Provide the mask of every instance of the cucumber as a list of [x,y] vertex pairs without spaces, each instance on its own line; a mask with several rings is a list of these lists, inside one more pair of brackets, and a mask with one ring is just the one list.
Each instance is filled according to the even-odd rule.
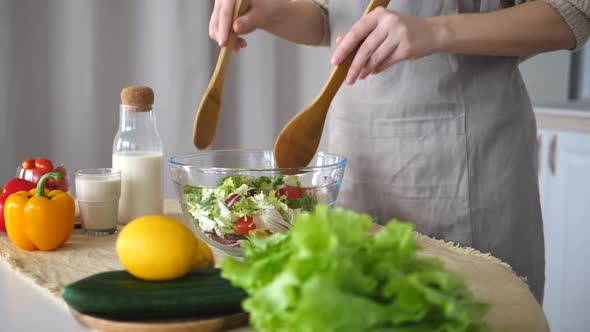
[[195,269],[185,277],[168,281],[145,281],[134,277],[125,271],[115,271],[100,273],[78,281],[66,286],[62,292],[62,297],[68,305],[77,311],[85,314],[109,319],[126,320],[168,319],[220,315],[241,312],[241,301],[248,295],[241,289],[232,286],[229,281],[221,277],[221,269]]

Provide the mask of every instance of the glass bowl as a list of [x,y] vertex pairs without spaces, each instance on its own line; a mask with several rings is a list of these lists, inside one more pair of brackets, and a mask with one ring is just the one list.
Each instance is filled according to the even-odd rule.
[[241,256],[240,241],[249,239],[254,233],[258,236],[267,236],[276,232],[287,231],[298,214],[311,209],[317,204],[323,204],[332,208],[335,206],[347,162],[346,158],[322,152],[317,153],[308,166],[303,168],[281,169],[277,168],[272,151],[264,150],[217,150],[169,158],[169,165],[172,179],[186,220],[200,237],[210,245],[232,256]]

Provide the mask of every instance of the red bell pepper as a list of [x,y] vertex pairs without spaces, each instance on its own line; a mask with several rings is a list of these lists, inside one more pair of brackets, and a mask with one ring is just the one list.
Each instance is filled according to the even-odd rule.
[[35,184],[33,182],[18,178],[13,178],[15,179],[10,180],[5,186],[3,190],[3,194],[5,193],[9,193],[9,194],[20,191],[28,191],[34,188],[35,188]]
[[0,231],[6,232],[5,222],[4,215],[4,204],[7,198],[12,194],[21,191],[28,191],[32,189],[36,188],[36,184],[30,181],[18,178],[10,180],[5,186],[2,195],[0,195]]

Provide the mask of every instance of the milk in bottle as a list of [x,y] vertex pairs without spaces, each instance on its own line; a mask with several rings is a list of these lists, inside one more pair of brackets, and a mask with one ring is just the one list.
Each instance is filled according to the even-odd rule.
[[163,164],[163,148],[161,139],[157,130],[153,108],[154,98],[153,92],[149,87],[137,86],[132,86],[124,88],[121,94],[120,119],[119,130],[114,140],[112,162],[113,168],[121,170],[121,197],[119,207],[119,223],[125,224],[138,217],[145,215],[163,214],[163,190],[162,186]]

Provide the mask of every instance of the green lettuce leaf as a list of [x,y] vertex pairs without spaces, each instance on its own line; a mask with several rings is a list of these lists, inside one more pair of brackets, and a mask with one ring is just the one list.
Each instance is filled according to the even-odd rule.
[[252,238],[250,242],[242,242],[244,261],[228,258],[222,262],[222,275],[250,294],[242,305],[250,314],[251,323],[260,331],[356,331],[400,331],[481,332],[492,330],[481,319],[489,307],[473,297],[460,276],[446,271],[441,261],[434,258],[422,258],[417,255],[418,246],[414,240],[413,225],[393,220],[375,235],[370,234],[373,224],[371,217],[340,209],[332,210],[325,206],[317,206],[313,212],[299,215],[290,232],[275,234],[266,238]]
[[317,198],[314,194],[313,196],[307,196],[299,198],[291,199],[287,199],[287,204],[290,208],[295,209],[301,209],[307,211],[312,210],[318,203]]

